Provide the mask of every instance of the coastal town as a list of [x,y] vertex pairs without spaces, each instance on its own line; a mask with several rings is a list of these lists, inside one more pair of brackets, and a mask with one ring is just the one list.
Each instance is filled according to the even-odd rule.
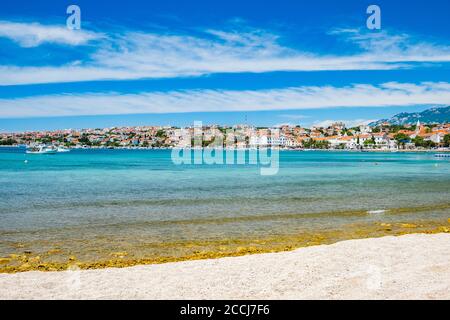
[[[149,126],[117,127],[98,129],[72,129],[49,131],[43,131],[8,133],[0,133],[0,146],[21,146],[50,145],[71,148],[185,148],[196,146],[207,148],[212,147],[258,148],[265,147],[278,146],[283,149],[382,150],[444,149],[449,148],[450,140],[450,123],[425,125],[419,122],[414,125],[392,125],[388,123],[383,123],[377,126],[362,125],[357,127],[347,128],[343,122],[336,122],[327,127],[317,127],[305,128],[299,125],[285,125],[271,128],[246,125],[225,126],[213,125],[194,126],[182,128],[167,126]],[[193,140],[200,135],[200,146]]]

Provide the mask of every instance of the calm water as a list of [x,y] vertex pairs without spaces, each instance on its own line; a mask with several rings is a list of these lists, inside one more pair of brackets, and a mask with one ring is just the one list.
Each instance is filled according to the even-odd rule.
[[280,152],[280,172],[274,176],[261,176],[258,167],[253,165],[173,165],[169,150],[75,150],[69,153],[53,155],[26,155],[23,150],[0,148],[0,257],[13,252],[19,243],[35,251],[60,247],[80,255],[95,255],[95,247],[107,250],[126,249],[130,251],[146,244],[198,240],[210,240],[292,234],[308,229],[336,227],[354,222],[362,222],[380,218],[375,214],[342,216],[339,212],[360,210],[365,211],[430,206],[427,210],[411,212],[410,217],[416,219],[439,219],[448,215],[449,209],[433,208],[450,203],[450,160],[434,158],[433,154],[404,153],[297,152],[293,151]]

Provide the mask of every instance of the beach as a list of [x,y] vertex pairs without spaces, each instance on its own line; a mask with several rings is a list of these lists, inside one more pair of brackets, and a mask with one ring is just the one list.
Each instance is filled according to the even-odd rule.
[[287,252],[262,254],[216,259],[178,262],[165,264],[80,271],[75,269],[61,272],[43,272],[35,271],[11,274],[0,274],[0,299],[450,299],[450,233],[439,234],[414,234],[397,237],[386,237],[344,241],[329,245],[312,246]]

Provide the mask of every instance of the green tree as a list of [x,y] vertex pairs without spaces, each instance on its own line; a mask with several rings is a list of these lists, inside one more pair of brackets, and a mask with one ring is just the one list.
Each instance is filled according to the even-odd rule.
[[379,133],[381,130],[381,128],[379,127],[374,127],[373,129],[372,127],[372,132],[375,133]]
[[409,142],[410,140],[409,136],[403,133],[399,133],[394,136],[394,138],[399,146],[403,146],[403,148],[405,147],[405,143]]
[[165,131],[161,129],[157,131],[156,136],[156,137],[161,138],[166,138],[167,136]]
[[8,139],[2,140],[0,138],[0,145],[5,145],[10,146],[18,143],[17,142],[17,141],[13,139],[9,138]]
[[425,142],[423,137],[417,136],[415,136],[417,137],[413,139],[413,141],[416,147],[422,147],[426,144],[423,142]]
[[446,134],[444,137],[443,142],[444,142],[444,146],[446,147],[450,147],[450,134]]
[[424,147],[427,148],[434,148],[436,147],[436,143],[430,140],[426,140],[425,142],[424,140]]
[[84,134],[80,137],[79,141],[81,144],[90,146],[91,144],[91,142],[86,134]]
[[329,148],[329,144],[331,144],[327,141],[325,140],[323,141],[314,141],[314,147],[318,149],[327,149]]
[[398,142],[404,142],[402,143],[406,142],[410,141],[410,140],[409,136],[403,133],[399,133],[394,136],[394,139]]

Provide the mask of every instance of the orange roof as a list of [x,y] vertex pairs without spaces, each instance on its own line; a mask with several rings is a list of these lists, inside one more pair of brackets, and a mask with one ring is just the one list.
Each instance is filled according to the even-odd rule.
[[422,137],[429,137],[434,135],[434,133],[420,133],[419,136]]
[[317,138],[313,138],[313,140],[320,141],[325,141],[329,139],[329,137],[315,137]]
[[450,131],[449,130],[442,129],[433,131],[435,133],[450,134]]
[[416,133],[415,131],[405,130],[399,130],[398,133],[402,133],[407,135],[411,135]]

